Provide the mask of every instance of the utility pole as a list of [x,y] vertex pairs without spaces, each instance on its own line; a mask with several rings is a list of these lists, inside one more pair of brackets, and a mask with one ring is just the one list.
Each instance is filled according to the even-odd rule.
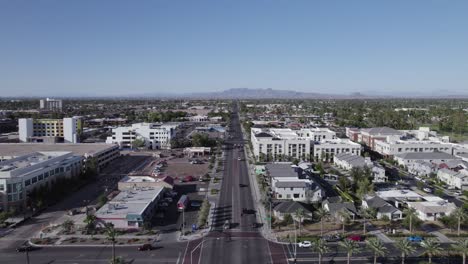
[[27,247],[25,251],[26,255],[26,258],[27,264],[30,264],[29,255],[29,250]]

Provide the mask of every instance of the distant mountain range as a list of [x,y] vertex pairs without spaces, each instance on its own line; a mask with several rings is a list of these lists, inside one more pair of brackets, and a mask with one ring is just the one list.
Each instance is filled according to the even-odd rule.
[[287,90],[278,90],[270,88],[232,88],[223,91],[215,92],[204,92],[180,94],[145,94],[144,97],[180,98],[205,99],[351,99],[374,98],[374,97],[364,95],[360,93],[353,93],[348,95],[332,94],[309,92],[302,92]]
[[[103,96],[101,95],[91,96],[76,94],[58,94],[49,96],[57,98],[119,98],[123,99],[127,98],[134,99],[146,98],[173,99],[369,99],[414,98],[443,99],[464,99],[468,98],[468,94],[452,93],[445,91],[425,92],[400,92],[393,94],[388,91],[379,91],[377,88],[375,91],[355,92],[348,94],[334,94],[311,92],[304,92],[289,90],[278,90],[270,88],[233,88],[222,91],[208,92],[187,92],[183,93],[159,92],[124,94],[117,94],[113,96]],[[29,96],[29,98],[38,98],[38,96]],[[20,98],[11,96],[3,98]]]

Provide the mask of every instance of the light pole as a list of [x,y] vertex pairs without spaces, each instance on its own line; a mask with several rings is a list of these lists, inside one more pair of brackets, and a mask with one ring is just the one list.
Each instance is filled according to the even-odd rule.
[[26,255],[26,259],[27,263],[28,264],[30,263],[29,254],[29,250],[27,247],[25,251]]

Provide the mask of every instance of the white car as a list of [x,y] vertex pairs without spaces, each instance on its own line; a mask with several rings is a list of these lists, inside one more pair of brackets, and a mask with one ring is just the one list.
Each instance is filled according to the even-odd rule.
[[433,191],[429,188],[423,188],[423,191],[429,193],[431,193]]
[[309,241],[303,241],[299,243],[298,242],[298,246],[301,248],[310,248],[311,246],[311,242]]
[[455,192],[454,191],[454,195],[459,196],[463,194],[459,191]]

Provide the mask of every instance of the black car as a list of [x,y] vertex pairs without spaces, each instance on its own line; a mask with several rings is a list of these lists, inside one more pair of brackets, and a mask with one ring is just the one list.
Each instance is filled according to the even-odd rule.
[[149,251],[154,249],[152,245],[150,244],[143,244],[142,246],[138,247],[138,251]]
[[22,252],[31,251],[35,248],[33,246],[29,245],[23,245],[17,248],[16,249],[17,252]]

